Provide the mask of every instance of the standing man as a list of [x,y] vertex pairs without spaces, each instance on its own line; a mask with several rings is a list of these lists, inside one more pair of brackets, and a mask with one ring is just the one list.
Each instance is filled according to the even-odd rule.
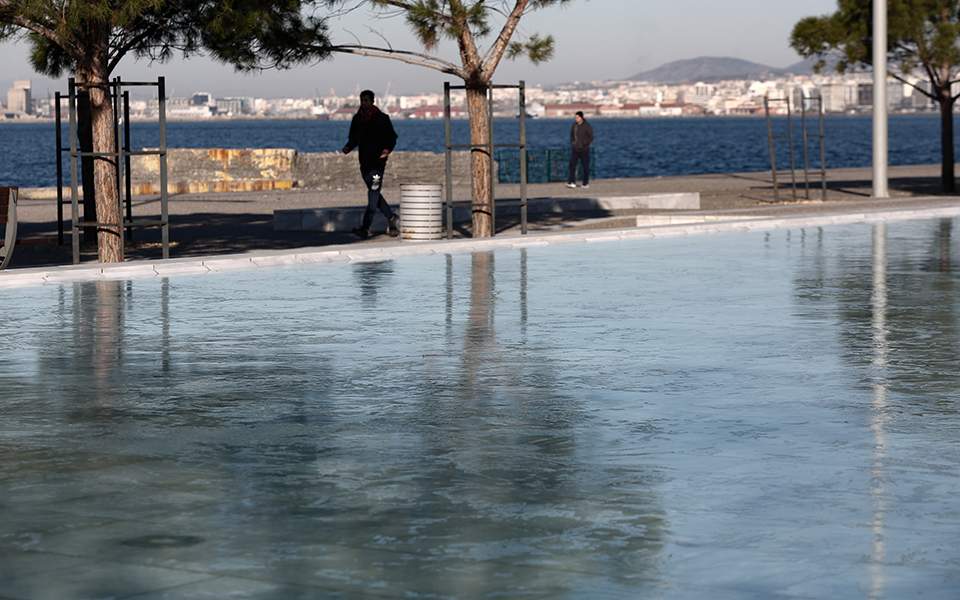
[[586,121],[582,110],[575,113],[575,121],[571,129],[571,155],[569,165],[568,188],[576,188],[576,172],[578,163],[582,163],[583,173],[583,188],[589,188],[590,156],[590,147],[593,141],[593,127]]
[[362,178],[368,190],[368,204],[359,227],[352,231],[363,240],[369,237],[371,224],[377,209],[381,211],[388,221],[388,234],[396,237],[399,233],[398,224],[399,220],[387,203],[381,192],[384,174],[388,156],[394,150],[397,140],[397,135],[388,116],[374,105],[375,95],[371,90],[364,90],[360,95],[360,108],[352,120],[347,144],[342,148],[343,154],[348,154],[355,148],[359,147],[359,160]]

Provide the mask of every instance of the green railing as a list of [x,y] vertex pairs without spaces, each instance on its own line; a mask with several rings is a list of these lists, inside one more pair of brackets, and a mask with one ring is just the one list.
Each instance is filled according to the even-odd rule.
[[[568,176],[570,149],[527,149],[527,179],[529,183],[565,182]],[[518,149],[501,149],[494,152],[494,157],[498,164],[498,183],[520,183],[520,154]],[[591,179],[595,178],[597,161],[595,152],[591,147],[590,156],[590,173]]]

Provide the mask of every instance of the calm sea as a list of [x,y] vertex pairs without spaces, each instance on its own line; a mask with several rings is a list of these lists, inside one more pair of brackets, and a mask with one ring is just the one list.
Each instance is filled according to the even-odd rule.
[[[594,119],[597,176],[606,178],[664,176],[726,172],[762,171],[769,168],[766,123],[761,118],[683,118],[675,119]],[[169,147],[285,147],[307,152],[339,150],[345,142],[348,122],[245,120],[208,122],[173,122],[168,124]],[[55,127],[51,124],[0,123],[0,184],[34,187],[55,185]],[[939,118],[934,115],[904,115],[890,118],[890,161],[891,165],[939,163]],[[870,165],[870,117],[832,116],[826,119],[826,161],[828,167],[860,167]],[[400,140],[398,150],[442,152],[443,121],[395,121]],[[569,133],[569,120],[528,120],[528,144],[533,148],[565,148]],[[157,124],[137,123],[132,126],[134,147],[157,146]],[[517,120],[497,120],[494,130],[498,143],[516,143],[518,132]],[[780,165],[788,164],[786,118],[775,120]],[[818,165],[816,123],[811,121],[809,145],[811,164]],[[467,123],[454,122],[455,144],[468,142]],[[794,121],[796,160],[801,164],[801,139],[799,122]]]

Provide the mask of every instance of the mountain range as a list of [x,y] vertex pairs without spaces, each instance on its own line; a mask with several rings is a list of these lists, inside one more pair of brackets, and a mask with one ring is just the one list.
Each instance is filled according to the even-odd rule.
[[731,57],[709,57],[706,56],[670,62],[654,69],[635,74],[629,80],[668,84],[721,81],[735,79],[762,79],[790,74],[797,75],[808,75],[812,73],[815,60],[809,59],[781,68],[771,66]]

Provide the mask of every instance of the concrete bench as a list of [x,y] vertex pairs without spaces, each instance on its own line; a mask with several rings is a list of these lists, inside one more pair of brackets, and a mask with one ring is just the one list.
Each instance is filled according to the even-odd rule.
[[16,240],[17,228],[17,213],[16,208],[17,204],[18,188],[14,187],[0,187],[0,231],[5,231],[0,248],[0,270],[4,269],[10,261]]

